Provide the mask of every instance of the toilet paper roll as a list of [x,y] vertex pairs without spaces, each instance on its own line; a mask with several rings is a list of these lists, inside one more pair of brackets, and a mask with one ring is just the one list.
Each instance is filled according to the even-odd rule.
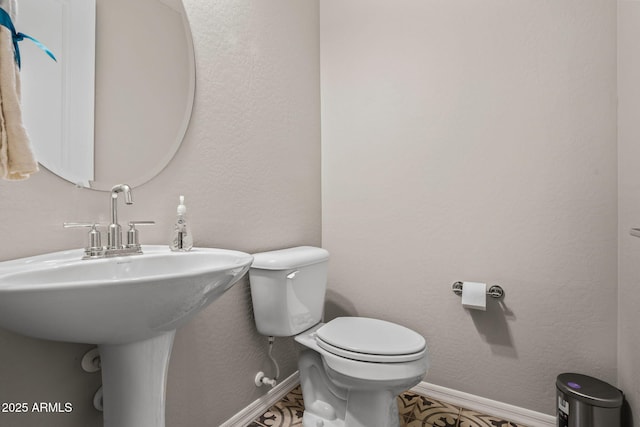
[[463,282],[462,293],[462,304],[464,308],[486,311],[486,299],[487,295],[486,292],[487,286],[485,283],[473,282]]

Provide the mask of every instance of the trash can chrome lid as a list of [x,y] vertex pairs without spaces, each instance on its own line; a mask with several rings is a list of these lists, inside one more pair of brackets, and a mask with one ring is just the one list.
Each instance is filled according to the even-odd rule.
[[614,408],[621,407],[623,402],[623,394],[620,390],[605,382],[589,376],[575,373],[564,373],[557,376],[556,386],[558,390],[571,397],[597,407],[610,408]]

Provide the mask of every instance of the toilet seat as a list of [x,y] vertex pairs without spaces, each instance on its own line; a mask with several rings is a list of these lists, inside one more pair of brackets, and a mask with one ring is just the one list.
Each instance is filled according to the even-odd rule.
[[314,335],[316,343],[319,347],[335,355],[358,361],[382,363],[399,363],[415,361],[423,357],[427,350],[425,340],[421,335],[406,327],[378,319],[358,317],[341,317],[333,320],[319,328]]
[[[321,323],[295,336],[295,341],[310,349],[319,353],[325,363],[327,374],[334,378],[336,373],[360,381],[372,381],[376,383],[383,382],[398,382],[411,381],[423,378],[427,371],[429,364],[427,347],[422,351],[416,352],[417,359],[408,362],[386,363],[357,360],[367,356],[362,353],[350,354],[354,357],[346,357],[336,354],[338,350],[330,351],[320,346],[317,331],[327,325]],[[378,355],[383,359],[385,355]]]

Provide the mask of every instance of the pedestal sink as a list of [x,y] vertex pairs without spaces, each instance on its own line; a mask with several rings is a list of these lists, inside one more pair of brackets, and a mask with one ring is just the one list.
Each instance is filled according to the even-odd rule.
[[253,258],[248,254],[232,250],[195,248],[189,252],[172,252],[165,246],[144,245],[142,255],[82,260],[83,253],[81,249],[29,257],[0,263],[0,326],[24,335],[51,340],[97,344],[101,355],[103,384],[104,427],[165,427],[165,391],[167,370],[175,330],[224,293],[248,271]]

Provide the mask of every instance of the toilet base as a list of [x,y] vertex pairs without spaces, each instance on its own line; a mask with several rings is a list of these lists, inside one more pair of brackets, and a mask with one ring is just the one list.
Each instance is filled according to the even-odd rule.
[[351,390],[348,397],[347,412],[345,422],[345,426],[350,427],[369,427],[374,426],[395,427],[399,427],[399,416],[396,398],[397,394],[388,390]]
[[358,387],[362,382],[358,380],[354,381],[355,388],[345,387],[345,382],[350,382],[348,378],[334,372],[327,376],[326,367],[320,354],[312,350],[305,350],[300,354],[299,363],[300,378],[305,408],[303,418],[303,427],[399,427],[399,415],[397,405],[397,395],[412,384],[406,387],[395,384],[389,387],[380,386]]
[[331,420],[327,420],[311,413],[305,410],[303,416],[303,421],[302,423],[303,427],[346,427],[345,421],[339,419]]
[[[394,427],[400,427],[399,413],[395,404],[392,407],[386,406],[390,409],[381,411],[373,410],[370,402],[372,397],[375,401],[376,397],[364,393],[357,397],[350,394],[349,404],[353,407],[346,414],[346,419],[326,419],[315,414],[305,408],[303,416],[303,427],[369,427],[373,426]],[[362,399],[368,403],[362,404],[357,402]],[[396,396],[393,396],[391,400],[396,401]],[[385,417],[388,420],[384,421]]]

